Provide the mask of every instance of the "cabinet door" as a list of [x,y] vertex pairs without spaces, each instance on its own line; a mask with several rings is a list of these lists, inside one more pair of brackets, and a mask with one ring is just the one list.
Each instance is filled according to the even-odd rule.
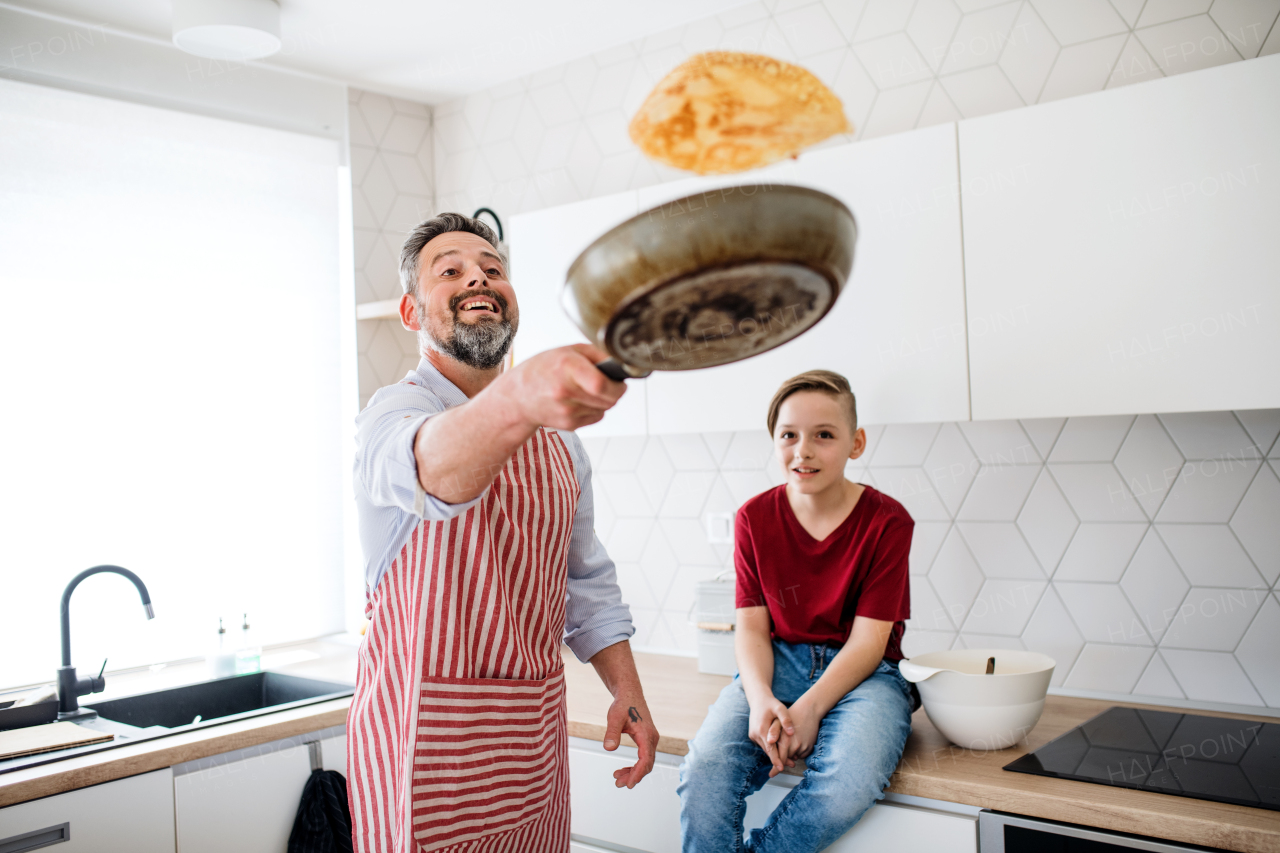
[[848,377],[858,398],[860,418],[865,423],[907,423],[969,419],[955,126],[945,125],[884,138],[824,149],[749,175],[690,180],[639,191],[641,209],[693,192],[730,184],[779,183],[807,186],[832,194],[853,211],[859,230],[851,279],[832,310],[816,327],[781,347],[739,363],[697,371],[659,373],[649,378],[649,432],[654,433],[762,429],[769,399],[782,381],[802,371],[825,367]]
[[279,853],[285,849],[299,805],[303,788],[311,771],[308,746],[292,745],[282,748],[269,744],[260,747],[174,767],[173,792],[176,815],[178,853],[222,853],[232,850],[242,853]]
[[621,747],[614,753],[606,753],[598,743],[572,738],[569,751],[571,808],[571,828],[573,835],[588,845],[593,841],[623,846],[627,849],[658,853],[680,850],[679,799],[676,793],[678,782],[678,758],[660,754],[650,774],[632,790],[615,788],[613,770],[633,765],[636,761],[634,748]]
[[[825,849],[823,853],[853,853],[870,850],[891,850],[897,853],[978,853],[977,818],[933,809],[882,802],[871,807],[854,827]],[[773,811],[799,780],[795,777],[777,777],[748,798],[744,823],[748,830],[763,827]]]
[[[127,851],[131,853],[174,853],[174,791],[171,770],[166,769],[81,789],[0,809],[0,849],[18,851],[36,849],[35,845],[56,844],[58,853],[105,853],[109,851]],[[65,836],[66,842],[55,841]]]
[[[510,225],[511,280],[516,293],[520,312],[520,326],[514,345],[514,356],[517,363],[547,349],[578,343],[587,343],[586,337],[568,318],[562,306],[562,293],[569,268],[580,252],[609,229],[635,215],[637,211],[636,192],[631,191],[515,216]],[[630,380],[626,394],[600,423],[578,430],[582,436],[644,434],[646,417],[646,380]]]
[[975,119],[959,124],[974,419],[985,419],[1275,407],[1280,405],[1280,335],[1277,330],[1280,211],[1280,56],[1271,56]]

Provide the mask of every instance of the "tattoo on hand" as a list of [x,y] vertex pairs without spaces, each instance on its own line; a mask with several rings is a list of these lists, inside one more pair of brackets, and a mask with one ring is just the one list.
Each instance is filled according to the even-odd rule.
[[639,722],[643,721],[643,719],[634,706],[630,706],[628,710],[629,717],[632,722]]

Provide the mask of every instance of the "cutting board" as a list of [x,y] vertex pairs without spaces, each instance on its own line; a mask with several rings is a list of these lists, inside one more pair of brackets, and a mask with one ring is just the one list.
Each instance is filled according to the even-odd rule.
[[0,732],[0,760],[58,750],[67,748],[112,740],[114,735],[85,728],[70,722],[63,721]]

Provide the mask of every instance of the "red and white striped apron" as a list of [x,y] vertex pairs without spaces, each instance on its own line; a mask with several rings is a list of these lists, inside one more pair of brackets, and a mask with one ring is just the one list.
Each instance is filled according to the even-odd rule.
[[449,521],[421,521],[371,595],[365,611],[370,621],[360,651],[356,691],[347,721],[349,787],[355,849],[367,853],[452,852],[566,853],[569,843],[567,738],[561,644],[565,622],[568,547],[580,489],[567,448],[558,433],[541,427],[509,460],[481,502]]

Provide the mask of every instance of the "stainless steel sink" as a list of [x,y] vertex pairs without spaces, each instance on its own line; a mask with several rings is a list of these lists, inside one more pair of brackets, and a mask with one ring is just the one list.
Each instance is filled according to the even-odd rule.
[[139,728],[160,727],[171,729],[206,723],[210,721],[226,722],[231,718],[238,718],[353,695],[352,686],[268,672],[260,672],[229,677],[87,705],[98,713],[101,718]]

